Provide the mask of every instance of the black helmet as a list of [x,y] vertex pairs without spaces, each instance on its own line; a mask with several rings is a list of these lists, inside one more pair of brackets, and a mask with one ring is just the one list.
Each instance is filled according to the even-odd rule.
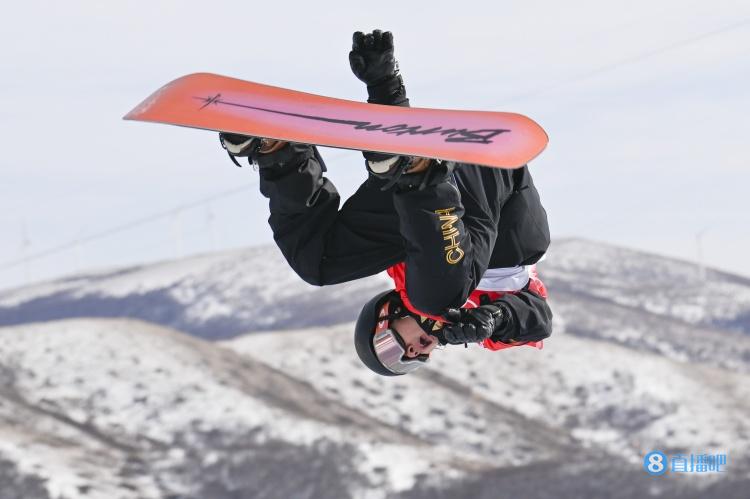
[[406,350],[403,340],[389,325],[390,321],[401,316],[408,315],[397,291],[391,290],[380,293],[370,300],[363,306],[356,323],[354,337],[356,351],[361,361],[372,371],[383,376],[394,376],[406,374],[422,366],[428,359],[422,356],[408,359],[404,357]]

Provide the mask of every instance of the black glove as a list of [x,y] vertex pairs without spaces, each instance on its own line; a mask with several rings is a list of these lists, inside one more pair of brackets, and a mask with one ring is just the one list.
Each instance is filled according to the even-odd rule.
[[493,303],[470,309],[450,309],[445,317],[452,322],[444,326],[442,330],[442,336],[448,344],[459,344],[480,342],[490,337],[496,332],[506,328],[511,319],[510,310],[501,303]]
[[353,45],[349,57],[351,68],[356,77],[369,86],[378,84],[398,74],[397,63],[394,56],[393,35],[389,32],[384,33],[380,30],[376,30],[366,35],[358,31],[353,34]]
[[399,73],[398,64],[394,56],[393,37],[391,33],[376,30],[366,35],[361,32],[355,32],[353,36],[353,45],[349,57],[351,69],[357,78],[366,83],[368,90],[368,102],[387,105],[407,106],[409,105],[402,79]]
[[[368,96],[368,102],[385,105],[392,105],[408,107],[409,103],[403,83],[394,54],[393,37],[391,33],[376,30],[366,35],[358,31],[353,34],[353,45],[349,55],[350,66],[356,77],[367,84]],[[382,153],[363,151],[364,158],[371,163],[396,162],[400,157]],[[373,171],[368,165],[368,170]]]

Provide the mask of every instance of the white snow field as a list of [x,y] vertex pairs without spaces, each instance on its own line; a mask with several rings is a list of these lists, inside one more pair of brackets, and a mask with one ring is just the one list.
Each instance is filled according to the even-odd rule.
[[[748,284],[741,278],[682,262],[582,240],[557,241],[541,268],[555,316],[554,332],[542,351],[523,347],[498,352],[452,346],[436,352],[428,366],[413,375],[386,379],[375,376],[358,364],[352,344],[352,322],[340,318],[388,283],[380,276],[344,286],[316,289],[298,280],[273,248],[238,250],[133,268],[108,270],[0,293],[0,385],[0,498],[297,498],[338,497],[394,498],[509,497],[744,497],[750,477],[750,337],[748,333]],[[727,472],[654,478],[642,471],[643,455],[654,449],[673,454],[728,453]],[[692,281],[699,271],[706,279],[701,287]],[[708,297],[695,299],[696,290],[709,290]]]

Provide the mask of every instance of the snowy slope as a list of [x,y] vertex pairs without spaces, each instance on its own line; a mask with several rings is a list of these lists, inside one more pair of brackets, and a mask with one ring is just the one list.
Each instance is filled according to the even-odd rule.
[[692,324],[668,316],[646,312],[639,308],[634,308],[558,290],[552,290],[550,302],[555,315],[554,334],[564,331],[581,338],[611,342],[637,350],[657,353],[671,359],[686,362],[699,362],[738,372],[750,373],[750,334],[708,325]]
[[601,243],[578,239],[554,240],[547,258],[540,266],[545,281],[555,295],[561,293],[611,302],[624,306],[641,309],[654,314],[676,318],[697,325],[718,326],[750,334],[750,279],[702,267],[697,264]]
[[[414,376],[383,380],[360,367],[351,349],[351,326],[256,334],[221,343],[210,343],[140,321],[87,319],[0,328],[0,477],[6,477],[4,492],[12,497],[99,498],[142,498],[413,497],[700,497],[708,486],[723,486],[721,497],[734,497],[747,473],[750,386],[748,376],[699,365],[690,365],[603,342],[593,342],[562,333],[543,350],[523,349],[497,353],[453,347],[435,355],[431,365]],[[650,479],[640,468],[639,457],[649,449],[733,452],[732,476],[703,477],[697,482]]]
[[200,255],[183,259],[121,269],[105,270],[11,290],[0,291],[0,326],[45,320],[78,317],[131,317],[172,327],[209,339],[225,338],[249,331],[335,324],[355,319],[363,299],[385,288],[387,284],[383,276],[322,288],[308,285],[296,276],[276,247],[268,246]]
[[349,496],[374,481],[391,491],[410,485],[417,474],[444,468],[451,458],[461,457],[463,464],[448,474],[458,475],[478,466],[472,454],[457,454],[441,443],[430,442],[330,399],[312,389],[305,375],[297,378],[217,346],[161,327],[130,320],[70,320],[0,329],[0,369],[3,379],[0,399],[0,461],[15,463],[17,473],[33,483],[43,483],[50,497],[118,497],[236,497],[237,489],[246,497],[302,497]]
[[[452,441],[455,449],[471,450],[507,467],[507,462],[501,458],[507,451],[521,463],[539,459],[534,449],[528,454],[509,446],[516,438],[496,433],[506,426],[521,432],[534,428],[541,435],[550,430],[561,435],[568,433],[583,448],[599,447],[628,463],[632,470],[640,469],[642,457],[649,450],[717,452],[732,450],[737,470],[750,476],[750,374],[740,374],[693,362],[681,362],[603,342],[584,339],[558,331],[542,350],[521,348],[500,352],[450,346],[432,356],[431,365],[412,376],[387,381],[356,368],[349,355],[352,327],[344,325],[333,330],[313,330],[294,333],[272,333],[241,337],[227,343],[230,348],[296,376],[311,378],[335,400],[354,407],[368,407],[371,415],[426,438],[438,434]],[[457,405],[450,398],[459,393],[465,400]],[[529,437],[520,433],[522,441]]]

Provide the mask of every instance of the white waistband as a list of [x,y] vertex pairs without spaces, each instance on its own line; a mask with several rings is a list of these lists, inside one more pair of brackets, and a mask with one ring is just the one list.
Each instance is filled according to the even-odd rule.
[[494,291],[498,292],[507,291],[517,291],[523,288],[528,282],[530,278],[529,270],[529,266],[518,266],[514,267],[487,269],[477,286],[476,289],[484,291]]

